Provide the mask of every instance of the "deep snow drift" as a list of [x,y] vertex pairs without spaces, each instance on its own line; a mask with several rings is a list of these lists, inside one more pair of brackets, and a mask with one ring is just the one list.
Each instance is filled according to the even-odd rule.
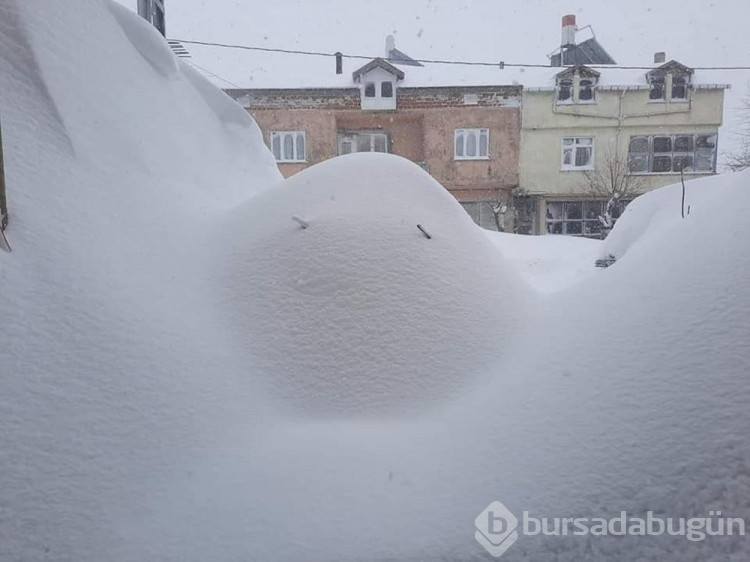
[[236,343],[249,351],[263,378],[272,382],[273,392],[298,410],[321,413],[386,411],[413,414],[437,400],[455,397],[457,390],[471,384],[482,370],[505,354],[523,329],[532,294],[456,201],[441,185],[416,165],[391,155],[358,154],[330,160],[296,175],[234,211],[226,231],[228,239],[217,246],[231,248],[230,254],[220,253],[217,261],[225,266],[230,291],[225,307],[236,312]]
[[[706,517],[710,509],[750,520],[750,349],[750,266],[745,209],[750,208],[750,173],[689,182],[690,215],[679,219],[679,187],[665,188],[634,201],[604,244],[488,235],[472,225],[454,201],[417,168],[396,157],[369,155],[334,160],[262,192],[281,180],[252,120],[168,53],[162,41],[136,17],[102,0],[67,3],[0,0],[0,96],[14,253],[0,253],[0,560],[122,561],[161,560],[484,560],[488,556],[474,539],[474,519],[492,500],[500,500],[519,517],[524,509],[539,517],[612,517],[626,509],[631,516]],[[748,537],[711,537],[696,543],[681,537],[520,537],[501,560],[745,561],[750,558]],[[615,254],[618,263],[605,270],[586,270],[587,255]],[[575,266],[561,265],[567,252]]]

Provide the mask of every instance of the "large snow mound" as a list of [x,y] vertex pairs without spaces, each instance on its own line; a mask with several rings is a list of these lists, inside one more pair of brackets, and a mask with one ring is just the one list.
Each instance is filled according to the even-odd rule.
[[218,261],[226,265],[230,288],[227,310],[237,311],[236,333],[277,394],[294,405],[293,410],[340,412],[400,411],[411,414],[438,399],[452,397],[510,348],[522,329],[529,302],[528,289],[456,201],[441,185],[415,164],[394,155],[358,154],[329,160],[296,175],[235,210],[227,230],[229,254],[222,253]]
[[[223,212],[282,179],[254,121],[221,92],[173,57],[160,35],[133,14],[107,1],[50,2],[42,0],[0,0],[0,109],[10,220],[7,236],[14,252],[0,254],[0,560],[104,560],[116,537],[109,513],[127,495],[144,493],[140,483],[170,464],[169,443],[180,443],[180,451],[207,424],[190,425],[220,402],[222,413],[231,411],[238,388],[227,389],[212,379],[216,368],[229,375],[236,366],[221,354],[222,340],[203,328],[210,323],[206,309],[195,304],[208,301],[214,289],[205,283],[211,257],[204,234]],[[181,393],[205,397],[187,413]],[[255,402],[249,398],[237,402],[237,410]]]
[[[0,253],[0,560],[100,562],[239,560],[480,560],[488,557],[474,538],[474,520],[493,499],[537,517],[615,517],[624,509],[632,516],[707,517],[710,509],[750,521],[750,349],[750,273],[746,212],[750,205],[750,173],[716,177],[688,183],[689,215],[680,217],[681,188],[665,188],[636,200],[603,244],[497,236],[492,242],[427,175],[393,156],[354,156],[333,161],[283,183],[253,121],[182,63],[170,63],[161,40],[138,20],[102,1],[0,0],[0,102],[11,218],[8,234],[14,253]],[[592,537],[521,536],[502,560],[743,562],[750,559],[747,537]],[[603,270],[584,268],[590,248],[617,255],[616,264]],[[555,252],[575,256],[572,271],[552,262]]]

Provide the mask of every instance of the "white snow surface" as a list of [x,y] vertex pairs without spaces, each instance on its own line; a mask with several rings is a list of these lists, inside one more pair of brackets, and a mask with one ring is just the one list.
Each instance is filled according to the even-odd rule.
[[533,236],[522,236],[486,230],[486,234],[501,252],[504,257],[515,265],[516,269],[532,288],[543,293],[551,293],[563,290],[598,272],[592,266],[601,253],[602,241],[559,235]]
[[480,371],[506,353],[523,330],[530,291],[452,196],[440,184],[418,166],[400,157],[380,154],[355,154],[316,165],[286,180],[283,185],[259,195],[233,212],[223,241],[216,244],[231,251],[217,257],[217,269],[225,270],[229,289],[226,311],[232,311],[238,340],[284,401],[294,405],[292,411],[349,412],[359,413],[381,411],[411,413],[438,400],[455,396],[460,388],[470,385]]
[[[155,32],[107,1],[0,0],[0,103],[11,221],[7,234],[14,252],[0,254],[0,561],[488,560],[474,537],[474,519],[493,499],[537,517],[614,517],[624,510],[632,516],[707,517],[709,509],[750,522],[750,290],[746,211],[750,206],[750,172],[703,179],[688,183],[689,216],[680,217],[681,186],[659,189],[632,202],[606,242],[489,235],[473,225],[457,203],[418,167],[392,155],[353,155],[321,164],[282,182],[253,120],[181,63],[170,60]],[[521,536],[502,560],[744,562],[750,558],[748,537],[588,537]],[[611,253],[618,261],[605,270],[592,268],[594,258]]]

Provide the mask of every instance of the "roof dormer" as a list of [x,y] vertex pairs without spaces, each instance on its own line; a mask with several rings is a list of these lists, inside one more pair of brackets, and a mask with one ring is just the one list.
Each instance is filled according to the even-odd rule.
[[650,101],[686,101],[688,97],[688,90],[690,83],[690,79],[693,73],[692,69],[674,60],[672,60],[646,73],[646,77],[650,88],[649,97]]
[[377,58],[353,72],[353,82],[360,84],[361,100],[361,106],[363,110],[396,110],[397,83],[406,76],[403,71],[381,58]]
[[592,69],[582,65],[570,67],[556,75],[556,86],[557,94],[556,99],[558,104],[573,103],[595,103],[595,90],[599,79],[600,73]]

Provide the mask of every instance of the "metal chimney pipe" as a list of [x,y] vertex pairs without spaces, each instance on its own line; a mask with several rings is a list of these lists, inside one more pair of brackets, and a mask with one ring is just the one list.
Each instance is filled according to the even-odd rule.
[[562,17],[562,34],[561,47],[569,47],[575,45],[576,25],[576,15],[569,14]]
[[343,70],[343,62],[342,58],[343,56],[341,52],[336,52],[335,54],[336,66],[336,74],[338,75],[342,74]]

